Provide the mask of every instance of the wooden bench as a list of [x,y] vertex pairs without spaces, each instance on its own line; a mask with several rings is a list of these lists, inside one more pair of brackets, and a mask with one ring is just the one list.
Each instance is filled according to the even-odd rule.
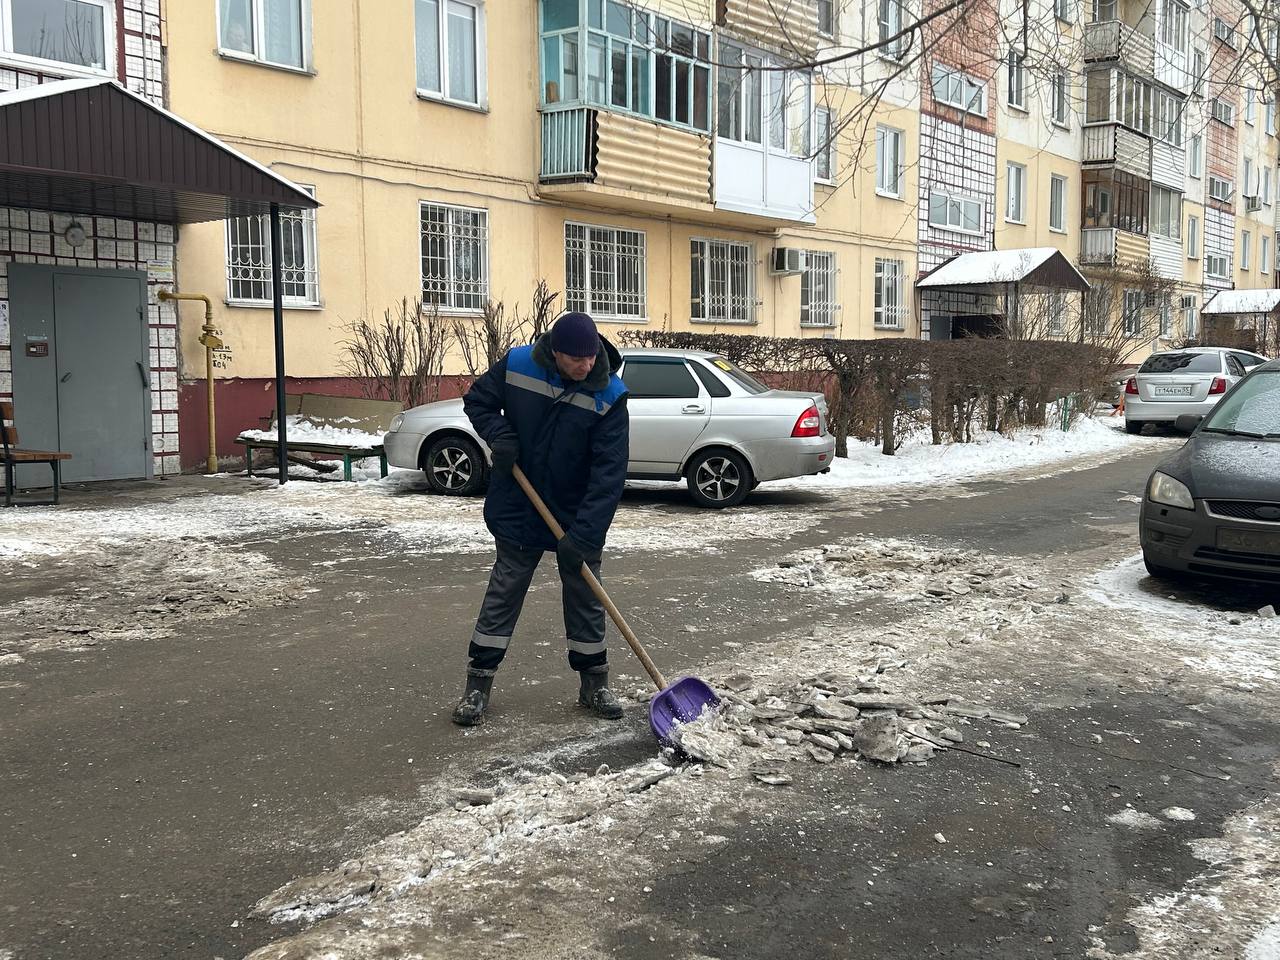
[[[392,418],[403,410],[402,402],[310,394],[286,395],[285,417],[296,418],[321,428],[358,429],[371,433],[384,433],[389,429]],[[304,453],[342,459],[343,465],[343,480],[352,480],[352,461],[374,457],[379,457],[381,477],[386,477],[388,473],[386,454],[381,442],[360,446],[296,440],[286,436],[289,461],[324,472],[335,468],[298,455]],[[279,466],[278,442],[274,439],[241,436],[235,442],[245,447],[246,472],[249,477],[254,475],[253,452],[258,449],[273,450],[275,463]],[[263,430],[268,432],[276,429],[277,419],[275,414],[264,419]]]
[[[60,489],[60,461],[71,459],[71,453],[56,451],[24,450],[18,447],[19,440],[16,426],[8,426],[14,419],[14,407],[12,401],[0,401],[0,458],[3,462],[5,481],[5,507],[20,506],[55,505],[59,503]],[[53,496],[51,500],[15,500],[16,484],[16,465],[46,463],[51,467],[53,480]]]

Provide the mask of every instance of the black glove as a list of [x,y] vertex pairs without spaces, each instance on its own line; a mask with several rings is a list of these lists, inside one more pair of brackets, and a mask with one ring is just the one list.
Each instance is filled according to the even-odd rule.
[[494,474],[502,476],[510,475],[512,468],[517,461],[519,450],[518,439],[514,433],[509,433],[496,438],[489,444],[491,453],[491,463]]
[[562,569],[570,570],[576,573],[580,571],[583,563],[599,559],[600,552],[586,547],[574,539],[571,535],[567,534],[558,541],[556,550],[558,563]]

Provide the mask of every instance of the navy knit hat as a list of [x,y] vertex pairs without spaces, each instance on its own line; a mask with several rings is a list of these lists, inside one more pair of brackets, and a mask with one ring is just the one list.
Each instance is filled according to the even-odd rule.
[[575,357],[595,357],[599,351],[600,341],[597,329],[593,320],[588,314],[579,312],[570,312],[562,315],[555,323],[551,332],[551,346],[553,351]]

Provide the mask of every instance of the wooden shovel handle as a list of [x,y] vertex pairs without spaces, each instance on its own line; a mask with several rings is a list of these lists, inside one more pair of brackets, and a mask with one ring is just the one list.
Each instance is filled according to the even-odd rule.
[[[642,664],[659,691],[666,689],[667,682],[604,589],[585,561],[581,569],[581,574],[598,600],[602,603],[615,625],[627,641],[631,649]],[[565,536],[563,529],[533,487],[519,465],[512,465],[513,476],[558,541]]]

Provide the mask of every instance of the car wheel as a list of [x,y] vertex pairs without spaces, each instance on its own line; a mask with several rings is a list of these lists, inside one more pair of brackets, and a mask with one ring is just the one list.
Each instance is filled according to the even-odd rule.
[[478,494],[484,485],[484,459],[477,445],[465,437],[447,436],[431,442],[423,459],[423,470],[429,487],[434,493],[456,496],[468,496]]
[[754,482],[749,464],[740,454],[725,450],[709,450],[696,454],[686,470],[689,491],[694,502],[700,506],[712,508],[723,508],[735,506],[742,502],[751,490]]
[[1125,420],[1125,430],[1130,434],[1140,434],[1145,426],[1145,422],[1141,421]]
[[1177,582],[1187,579],[1187,575],[1183,572],[1154,563],[1144,551],[1143,558],[1145,567],[1149,575],[1153,578],[1170,582]]

